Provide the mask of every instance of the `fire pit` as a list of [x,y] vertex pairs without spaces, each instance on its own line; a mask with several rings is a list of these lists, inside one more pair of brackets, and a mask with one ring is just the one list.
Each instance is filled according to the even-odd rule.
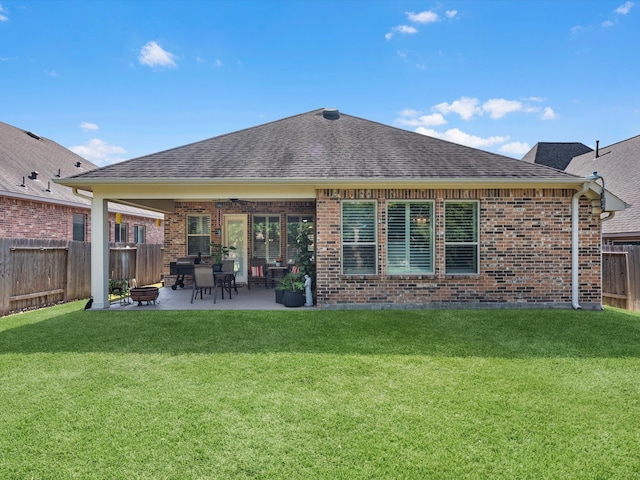
[[147,305],[152,301],[154,305],[159,293],[158,287],[139,287],[135,288],[130,288],[130,295],[131,299],[138,302],[138,306],[141,306],[143,301],[147,301]]

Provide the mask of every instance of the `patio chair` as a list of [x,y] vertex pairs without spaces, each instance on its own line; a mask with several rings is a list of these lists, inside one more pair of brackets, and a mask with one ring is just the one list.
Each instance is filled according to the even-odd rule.
[[[200,264],[193,266],[193,287],[191,300],[191,304],[199,291],[202,300],[204,291],[207,290],[210,292],[216,287],[213,271],[213,265],[206,265]],[[215,302],[215,296],[214,298],[214,304]]]
[[235,261],[233,260],[226,260],[222,263],[222,267],[221,271],[224,273],[230,274],[232,277],[233,288],[236,294],[238,294],[236,283]]
[[255,258],[255,257],[250,260],[247,285],[249,290],[252,282],[264,282],[265,288],[267,288],[268,276],[267,278],[268,272],[266,264],[266,260],[263,258]]
[[217,303],[218,286],[220,289],[223,300],[225,298],[224,295],[225,289],[228,293],[229,299],[233,298],[232,297],[233,284],[234,280],[234,275],[232,274],[220,272],[215,272],[215,279],[216,287],[214,293],[214,303]]
[[227,291],[230,299],[232,298],[232,290],[235,290],[236,294],[238,293],[235,282],[234,261],[232,260],[223,262],[221,272],[214,272],[214,281],[216,286],[214,293],[214,303],[217,303],[218,286],[220,289],[223,300],[224,298],[224,292]]

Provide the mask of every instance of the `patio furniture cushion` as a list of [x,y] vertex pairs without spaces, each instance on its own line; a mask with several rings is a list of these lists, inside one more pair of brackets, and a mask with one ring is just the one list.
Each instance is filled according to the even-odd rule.
[[259,281],[264,282],[265,288],[267,288],[267,275],[266,260],[263,258],[257,258],[253,257],[250,261],[248,272],[248,278],[247,285],[249,290],[252,282]]
[[264,267],[262,266],[252,266],[251,269],[251,276],[256,277],[263,277],[264,275]]

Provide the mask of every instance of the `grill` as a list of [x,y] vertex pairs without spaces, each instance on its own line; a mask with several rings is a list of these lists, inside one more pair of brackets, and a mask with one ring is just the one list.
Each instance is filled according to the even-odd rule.
[[179,258],[174,262],[170,262],[170,274],[176,276],[176,279],[173,285],[171,286],[172,290],[176,290],[179,285],[182,288],[184,288],[185,284],[184,280],[186,275],[193,275],[194,269],[194,259],[190,258]]

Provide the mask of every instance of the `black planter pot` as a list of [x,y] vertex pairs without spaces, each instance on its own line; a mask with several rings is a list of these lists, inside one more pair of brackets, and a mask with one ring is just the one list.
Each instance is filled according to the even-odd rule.
[[305,301],[303,292],[297,291],[283,291],[283,295],[282,304],[286,307],[299,307],[303,306]]
[[283,300],[284,292],[285,291],[276,289],[275,292],[275,299],[276,303],[281,304],[283,303]]

